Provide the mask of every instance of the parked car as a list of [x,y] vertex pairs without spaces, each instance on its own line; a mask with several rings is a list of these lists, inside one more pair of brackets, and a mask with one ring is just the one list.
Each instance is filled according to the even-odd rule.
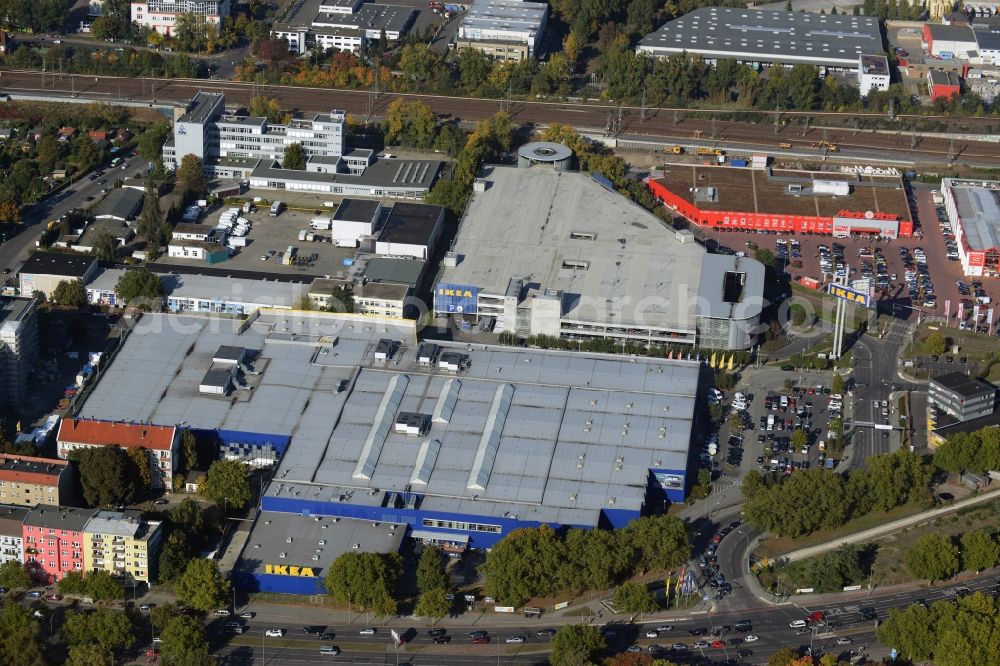
[[270,628],[265,631],[265,635],[268,637],[281,637],[285,634],[285,629],[277,628]]

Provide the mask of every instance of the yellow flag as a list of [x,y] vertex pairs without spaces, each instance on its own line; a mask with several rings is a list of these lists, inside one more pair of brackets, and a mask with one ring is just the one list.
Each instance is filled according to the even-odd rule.
[[710,358],[710,367],[712,368],[716,368],[716,354],[717,353],[713,352]]

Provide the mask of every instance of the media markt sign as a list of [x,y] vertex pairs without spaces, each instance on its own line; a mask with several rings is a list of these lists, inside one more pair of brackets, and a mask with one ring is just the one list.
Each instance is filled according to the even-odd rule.
[[304,567],[287,565],[265,564],[265,574],[299,577],[316,577],[315,569],[311,567]]

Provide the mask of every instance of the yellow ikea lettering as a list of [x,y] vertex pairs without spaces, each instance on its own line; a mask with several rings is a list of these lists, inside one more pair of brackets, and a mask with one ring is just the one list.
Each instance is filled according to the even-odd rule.
[[454,289],[440,288],[438,294],[445,296],[456,297],[473,298],[473,293],[469,290],[464,290]]
[[300,577],[315,577],[315,573],[312,567],[304,567],[284,565],[265,564],[265,574],[282,575]]

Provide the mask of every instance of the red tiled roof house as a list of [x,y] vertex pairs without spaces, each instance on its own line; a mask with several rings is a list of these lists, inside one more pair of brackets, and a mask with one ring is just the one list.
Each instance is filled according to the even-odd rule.
[[179,463],[179,448],[180,442],[179,431],[176,427],[85,419],[64,419],[61,424],[57,438],[58,458],[68,459],[71,452],[77,449],[104,446],[117,446],[125,449],[138,447],[146,450],[149,456],[153,488],[169,488],[174,474]]

